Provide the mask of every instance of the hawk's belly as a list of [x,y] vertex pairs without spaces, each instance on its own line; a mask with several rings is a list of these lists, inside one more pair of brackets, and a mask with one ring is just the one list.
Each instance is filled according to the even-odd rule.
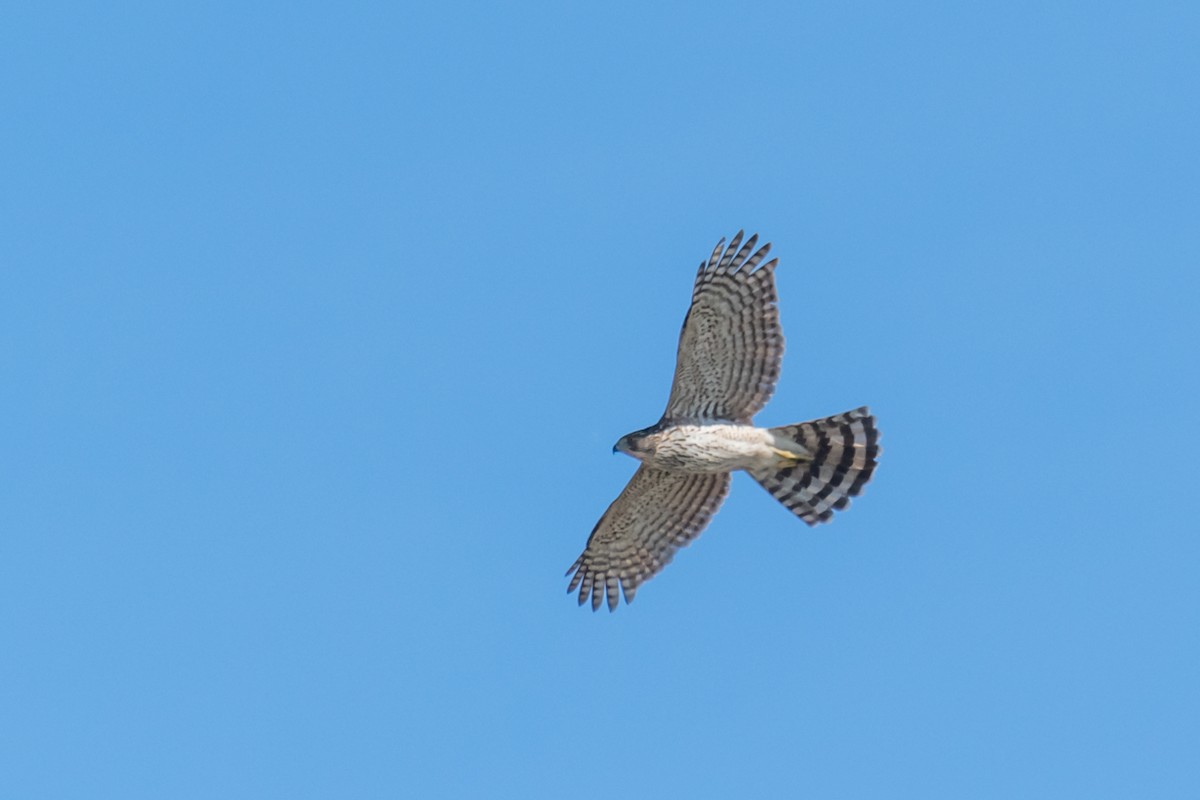
[[770,446],[772,438],[767,430],[747,425],[725,424],[696,425],[688,424],[669,427],[654,435],[654,452],[641,458],[646,465],[662,469],[710,473],[726,472],[773,463],[777,458]]

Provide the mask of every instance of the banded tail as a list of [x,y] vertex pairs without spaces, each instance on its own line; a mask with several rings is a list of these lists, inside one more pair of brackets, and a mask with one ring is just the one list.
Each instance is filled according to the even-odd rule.
[[830,520],[834,511],[846,508],[872,476],[880,450],[878,444],[879,434],[873,417],[865,406],[854,410],[822,419],[769,429],[779,440],[798,443],[809,455],[793,461],[782,461],[773,468],[748,470],[752,477],[786,507],[810,525]]

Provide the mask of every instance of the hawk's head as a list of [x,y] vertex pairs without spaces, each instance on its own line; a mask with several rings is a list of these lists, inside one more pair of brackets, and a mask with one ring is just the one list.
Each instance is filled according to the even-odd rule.
[[628,434],[619,439],[613,448],[613,453],[622,452],[639,459],[654,452],[654,444],[652,438],[648,435],[650,431],[646,429]]

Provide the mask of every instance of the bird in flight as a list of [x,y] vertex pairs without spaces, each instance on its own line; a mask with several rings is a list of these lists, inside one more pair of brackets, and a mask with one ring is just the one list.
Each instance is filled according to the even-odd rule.
[[632,479],[595,525],[584,551],[567,572],[570,594],[578,590],[578,603],[616,610],[621,592],[630,604],[639,586],[659,572],[675,554],[703,531],[728,493],[732,471],[742,469],[809,526],[829,520],[835,510],[845,509],[872,476],[880,451],[875,420],[866,407],[808,422],[769,428],[755,427],[752,418],[770,399],[779,375],[784,346],[773,276],[779,259],[763,263],[771,244],[757,248],[757,234],[744,241],[740,230],[726,248],[723,238],[698,271],[679,341],[676,369],[666,410],[657,424],[621,437],[613,448],[642,462]]

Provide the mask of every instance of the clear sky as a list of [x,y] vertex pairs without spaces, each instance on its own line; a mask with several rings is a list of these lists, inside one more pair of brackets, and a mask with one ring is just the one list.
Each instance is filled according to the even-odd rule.
[[[1196,479],[1200,255],[1200,8],[1194,3],[522,4],[31,4],[7,10],[0,34],[0,720],[0,796],[15,798],[469,797],[1170,798],[1200,797],[1200,549]],[[742,474],[708,531],[616,614],[577,608],[562,574],[636,466],[610,446],[662,413],[695,267],[719,239],[744,227],[774,242],[787,352],[776,396],[757,420],[777,426],[870,404],[883,433],[883,461],[865,494],[831,524],[809,530]]]

